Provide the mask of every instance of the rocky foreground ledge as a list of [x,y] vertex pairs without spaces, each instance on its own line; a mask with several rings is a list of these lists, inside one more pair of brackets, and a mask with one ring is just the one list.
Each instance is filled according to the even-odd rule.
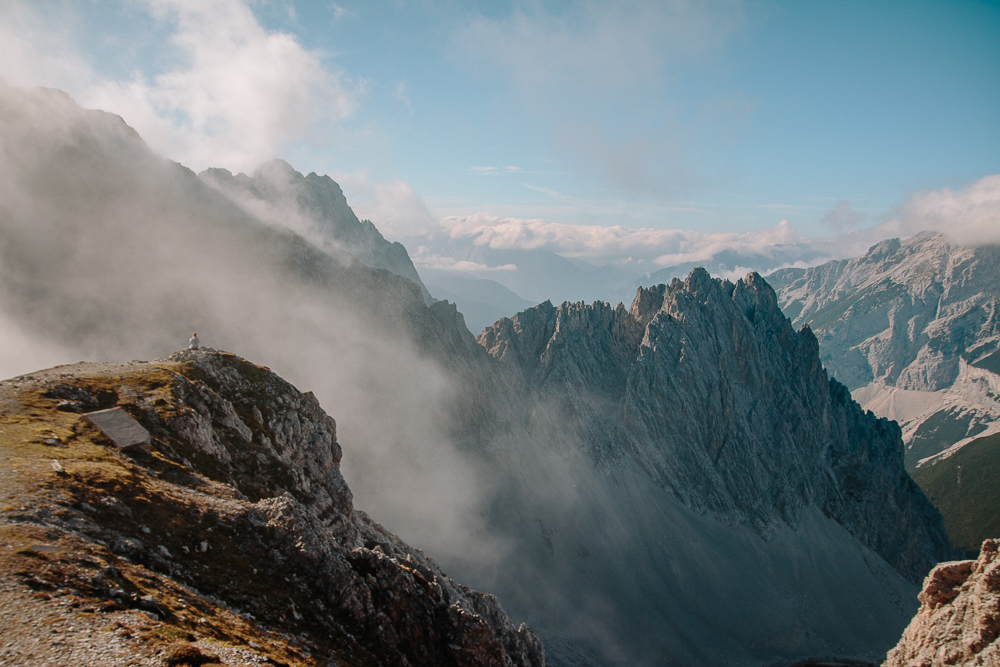
[[[411,548],[352,505],[352,495],[340,472],[336,426],[311,393],[302,393],[270,371],[226,352],[182,352],[155,362],[62,366],[0,383],[0,659],[3,665],[72,664],[105,665],[145,664],[398,665],[544,667],[543,645],[525,625],[514,628],[494,597],[457,584],[417,549]],[[150,433],[149,446],[122,451],[82,414],[119,406]]]
[[943,563],[934,568],[927,577],[920,595],[921,607],[896,647],[889,652],[883,667],[939,667],[959,665],[973,667],[997,667],[1000,663],[1000,590],[1000,540],[992,539],[984,542],[978,559]]

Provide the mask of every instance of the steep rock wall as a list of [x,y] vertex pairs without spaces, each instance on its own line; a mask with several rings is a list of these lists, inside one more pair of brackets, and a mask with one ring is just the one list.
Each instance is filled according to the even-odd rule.
[[502,365],[515,366],[524,374],[525,384],[538,400],[558,405],[560,417],[581,439],[598,468],[609,469],[631,458],[658,484],[696,512],[710,512],[728,525],[749,525],[766,537],[780,524],[795,525],[803,508],[815,505],[893,565],[907,580],[918,581],[949,549],[939,516],[903,469],[900,431],[893,423],[862,413],[841,384],[828,378],[820,363],[817,342],[808,327],[796,333],[777,306],[774,291],[755,273],[735,284],[711,279],[704,270],[694,270],[686,281],[639,291],[629,311],[604,304],[543,304],[488,328],[478,340]]

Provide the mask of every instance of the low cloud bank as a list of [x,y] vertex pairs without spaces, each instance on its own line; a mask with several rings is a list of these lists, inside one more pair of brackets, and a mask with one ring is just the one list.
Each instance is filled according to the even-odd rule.
[[413,321],[430,316],[412,286],[393,275],[344,264],[286,230],[277,229],[246,213],[185,168],[154,156],[133,130],[112,114],[80,109],[65,93],[44,89],[19,89],[0,84],[0,277],[0,371],[3,377],[79,360],[119,360],[160,358],[185,346],[192,331],[198,331],[204,345],[229,350],[270,367],[304,391],[312,390],[336,421],[345,452],[344,470],[359,505],[413,544],[488,561],[500,548],[483,530],[477,511],[488,485],[453,444],[446,429],[454,390],[449,373],[414,341]]
[[1000,174],[987,176],[959,190],[947,188],[925,190],[915,193],[910,199],[895,210],[892,218],[881,226],[888,235],[911,236],[921,231],[930,230],[942,232],[958,243],[973,245],[1000,242]]

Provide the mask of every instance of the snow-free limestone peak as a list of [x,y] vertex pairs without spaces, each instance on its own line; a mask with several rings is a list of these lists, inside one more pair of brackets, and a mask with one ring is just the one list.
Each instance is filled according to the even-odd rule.
[[808,327],[796,332],[777,306],[775,293],[759,275],[751,274],[735,283],[713,279],[703,270],[695,269],[685,281],[639,290],[630,309],[603,304],[543,304],[489,327],[478,340],[499,362],[519,367],[532,394],[558,404],[584,440],[598,467],[614,466],[624,458],[634,459],[655,481],[697,512],[709,511],[728,524],[752,526],[766,535],[779,523],[795,525],[803,508],[816,505],[889,561],[906,577],[917,581],[947,550],[947,542],[935,512],[902,468],[900,432],[893,423],[863,413],[840,382],[829,378],[820,363],[816,338]]

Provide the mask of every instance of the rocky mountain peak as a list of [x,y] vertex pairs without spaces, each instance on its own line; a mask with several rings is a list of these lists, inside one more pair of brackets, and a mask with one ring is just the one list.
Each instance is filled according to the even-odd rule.
[[634,299],[629,309],[629,313],[633,319],[645,325],[662,306],[664,296],[667,286],[662,284],[648,288],[640,287],[637,291]]
[[885,259],[896,253],[900,249],[901,245],[899,238],[894,238],[881,241],[870,247],[865,256],[866,260],[878,262]]
[[[685,281],[640,290],[628,311],[604,303],[543,305],[501,321],[484,331],[478,341],[494,358],[519,369],[537,403],[558,404],[564,419],[585,435],[586,448],[598,466],[616,466],[631,457],[658,483],[694,510],[712,513],[726,523],[749,525],[766,536],[780,524],[795,525],[805,507],[817,506],[886,558],[911,580],[923,575],[939,555],[950,553],[939,517],[903,470],[901,434],[895,425],[862,412],[839,383],[828,378],[820,362],[816,337],[808,327],[796,332],[778,307],[775,291],[756,273],[734,283],[711,278],[704,270],[694,270]],[[910,522],[910,538],[898,534],[898,520]],[[888,503],[895,520],[881,519]]]
[[283,160],[274,159],[259,165],[250,177],[243,173],[234,175],[226,169],[213,168],[203,171],[199,177],[251,213],[277,226],[289,228],[329,251],[344,253],[368,267],[388,270],[418,285],[426,302],[432,301],[404,247],[400,244],[387,241],[371,221],[359,219],[349,205],[341,187],[327,175],[320,176],[315,173],[304,175]]

